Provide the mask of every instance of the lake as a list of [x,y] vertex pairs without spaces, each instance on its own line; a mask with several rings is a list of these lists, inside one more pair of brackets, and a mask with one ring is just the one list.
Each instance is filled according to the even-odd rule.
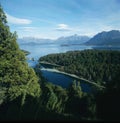
[[120,50],[120,46],[107,46],[109,47],[103,46],[92,46],[80,45],[76,45],[62,46],[58,44],[43,44],[45,45],[41,44],[31,45],[23,44],[18,45],[21,47],[19,48],[26,50],[30,52],[31,54],[26,57],[31,58],[35,58],[37,60],[42,56],[43,56],[53,53],[63,53],[67,51],[83,50],[88,49],[97,49],[101,50],[99,49],[110,50]]
[[33,58],[36,60],[34,61],[28,60],[29,65],[33,67],[37,64],[37,60],[41,57],[52,53],[63,53],[67,51],[81,50],[88,49],[92,49],[92,48],[91,46],[79,45],[64,46],[62,46],[55,44],[51,44],[47,45],[49,44],[44,45],[40,44],[42,45],[38,44],[40,45],[30,45],[22,44],[21,43],[20,48],[28,51],[31,53],[26,57],[30,59]]
[[59,85],[63,87],[63,88],[67,88],[71,85],[74,80],[77,82],[80,82],[80,85],[83,92],[87,92],[92,93],[90,92],[95,92],[96,88],[97,87],[93,86],[89,83],[87,83],[82,80],[77,79],[74,77],[67,75],[57,72],[53,72],[57,70],[51,68],[50,67],[48,71],[48,68],[41,67],[41,70],[42,74],[46,80],[56,85]]
[[[91,46],[79,45],[62,46],[55,44],[52,44],[48,45],[20,45],[20,48],[26,50],[30,52],[32,54],[30,54],[26,57],[30,59],[32,58],[36,59],[34,61],[30,60],[27,60],[27,61],[29,65],[29,66],[34,67],[35,67],[38,62],[38,59],[43,56],[53,53],[63,53],[67,51],[83,50],[86,49],[92,49],[92,47]],[[63,88],[67,88],[74,80],[74,78],[69,76],[64,75],[64,74],[52,72],[53,71],[48,71],[44,69],[44,70],[41,69],[42,74],[46,79],[48,81],[57,85],[59,85],[63,87]],[[87,84],[83,82],[81,82],[81,86],[83,91],[86,92],[91,92],[92,90],[92,89],[90,84]],[[103,47],[104,49],[106,48],[104,47]],[[99,47],[98,48],[99,50]]]
[[35,57],[33,58],[38,59],[42,56],[47,55],[53,53],[60,53],[68,51],[81,50],[88,49],[92,49],[92,47],[91,46],[79,45],[74,45],[66,46],[62,46],[55,44],[51,44],[41,45],[43,44],[39,45],[41,44],[35,45],[30,45],[22,44],[21,43],[20,48],[28,51],[32,54],[28,55],[29,58]]

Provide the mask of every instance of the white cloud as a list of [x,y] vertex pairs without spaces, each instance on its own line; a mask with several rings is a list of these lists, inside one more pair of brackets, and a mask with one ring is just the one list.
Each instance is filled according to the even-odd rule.
[[18,18],[10,15],[6,13],[7,19],[9,23],[14,24],[31,24],[32,22],[32,21],[28,19]]
[[56,30],[59,31],[71,31],[71,30],[67,24],[58,24]]

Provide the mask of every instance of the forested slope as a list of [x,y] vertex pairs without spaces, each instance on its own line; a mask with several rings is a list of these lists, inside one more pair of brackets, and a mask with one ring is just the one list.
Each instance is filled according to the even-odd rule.
[[[99,50],[86,50],[84,51],[71,51],[66,53],[52,54],[45,56],[39,59],[39,61],[46,61],[53,64],[62,65],[59,67],[55,67],[55,68],[66,72],[75,74],[86,79],[93,80],[98,83],[103,85],[107,88],[102,91],[99,92],[95,95],[93,95],[94,99],[92,101],[95,105],[93,106],[97,107],[95,109],[94,117],[95,116],[97,120],[108,121],[120,121],[120,104],[120,99],[119,101],[120,95],[120,52],[118,51],[112,51],[103,50],[105,51]],[[88,104],[88,98],[86,98]]]
[[[29,67],[27,63],[26,64],[26,59],[24,54],[20,49],[17,43],[16,44],[16,40],[17,36],[15,31],[15,33],[11,33],[8,25],[7,24],[6,16],[1,6],[0,7],[0,96],[0,110],[0,118],[8,120],[7,119],[7,117],[11,117],[11,119],[15,118],[16,115],[19,114],[20,110],[22,105],[24,105],[27,99],[27,97],[31,96],[31,97],[35,98],[40,96],[41,89],[40,88],[39,79],[36,75],[33,69]],[[10,115],[13,114],[15,115]]]
[[62,71],[66,71],[65,72],[74,74],[89,80],[91,80],[100,84],[102,84],[113,81],[116,77],[120,77],[115,75],[120,71],[120,52],[118,51],[111,51],[103,50],[105,51],[95,50],[86,50],[84,51],[70,51],[66,53],[55,54],[51,54],[40,58],[39,61],[46,61],[50,63],[59,65],[62,67],[58,67],[56,68]]

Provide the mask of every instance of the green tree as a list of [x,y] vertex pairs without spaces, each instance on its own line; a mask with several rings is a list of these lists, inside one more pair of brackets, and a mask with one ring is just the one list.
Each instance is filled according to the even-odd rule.
[[24,104],[26,96],[26,95],[30,95],[34,97],[39,96],[40,94],[40,86],[38,82],[38,79],[33,69],[29,67],[27,63],[26,64],[26,59],[24,54],[20,49],[17,43],[16,44],[17,36],[16,32],[12,33],[11,33],[8,24],[7,26],[7,21],[6,16],[1,6],[0,7],[0,85],[1,91],[4,87],[6,99],[8,100],[12,100],[19,96],[22,96],[21,104]]

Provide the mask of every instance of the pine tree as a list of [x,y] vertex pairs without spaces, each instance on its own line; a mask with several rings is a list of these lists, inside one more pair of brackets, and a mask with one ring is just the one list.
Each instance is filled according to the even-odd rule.
[[6,96],[8,100],[12,100],[19,96],[22,96],[22,103],[23,105],[26,95],[30,95],[34,97],[39,96],[40,94],[40,86],[38,82],[38,79],[33,69],[29,67],[27,63],[26,62],[25,55],[20,49],[17,43],[16,44],[17,36],[15,31],[15,33],[11,33],[8,24],[7,26],[7,21],[6,16],[1,6],[0,7],[0,87],[1,91],[4,87],[5,92],[5,96]]

